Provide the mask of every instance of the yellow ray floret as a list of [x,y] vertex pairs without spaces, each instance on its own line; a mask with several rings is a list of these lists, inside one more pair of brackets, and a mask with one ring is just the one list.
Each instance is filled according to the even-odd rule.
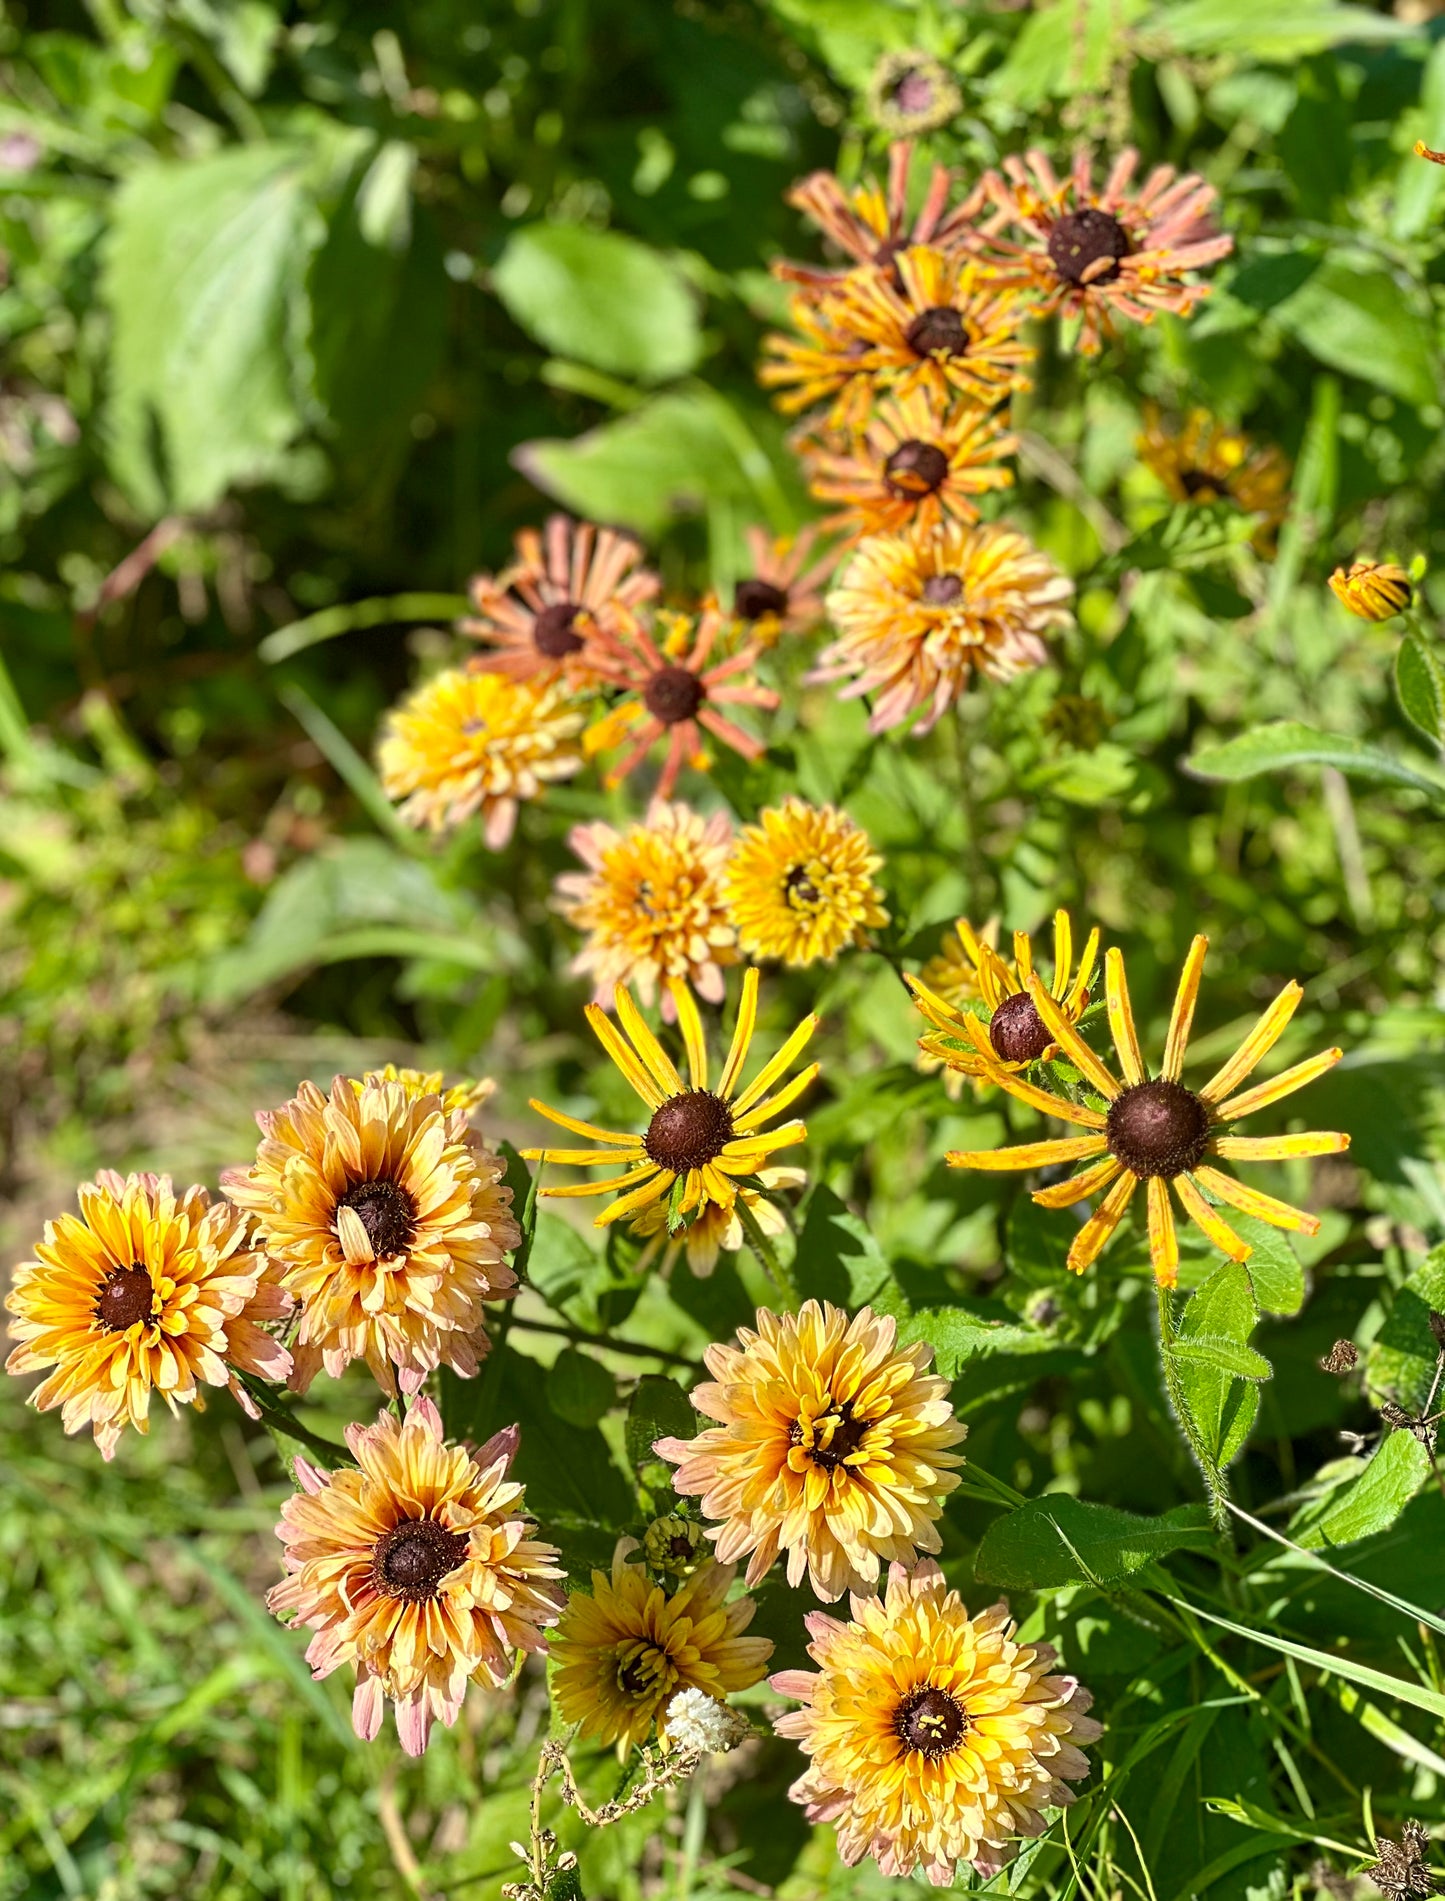
[[1092,1263],[1115,1232],[1140,1182],[1146,1183],[1148,1241],[1155,1278],[1166,1287],[1176,1283],[1179,1253],[1171,1186],[1185,1212],[1223,1254],[1242,1262],[1251,1248],[1217,1211],[1217,1202],[1281,1228],[1314,1234],[1318,1218],[1231,1179],[1208,1160],[1265,1161],[1339,1153],[1350,1145],[1345,1133],[1318,1131],[1256,1138],[1231,1134],[1232,1124],[1311,1082],[1341,1059],[1334,1047],[1238,1094],[1236,1090],[1283,1033],[1303,994],[1291,983],[1271,1004],[1233,1056],[1196,1092],[1180,1082],[1208,943],[1201,934],[1190,945],[1176,994],[1159,1075],[1150,1079],[1140,1050],[1121,953],[1113,948],[1107,953],[1105,985],[1108,1017],[1121,1075],[1116,1078],[1081,1035],[1057,999],[1031,974],[1027,992],[1054,1046],[1105,1102],[1103,1113],[1029,1083],[996,1056],[989,1062],[990,1041],[976,1018],[961,1020],[986,1077],[1019,1099],[1061,1120],[1088,1127],[1093,1133],[993,1150],[951,1152],[951,1165],[984,1170],[1025,1169],[1078,1161],[1090,1164],[1070,1180],[1035,1190],[1033,1198],[1044,1207],[1068,1207],[1104,1189],[1104,1198],[1075,1235],[1066,1263],[1080,1273]]

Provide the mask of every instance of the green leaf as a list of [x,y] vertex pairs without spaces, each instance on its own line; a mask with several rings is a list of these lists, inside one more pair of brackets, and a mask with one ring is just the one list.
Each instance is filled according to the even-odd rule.
[[1302,1510],[1290,1525],[1290,1533],[1301,1546],[1314,1549],[1350,1543],[1385,1530],[1395,1521],[1429,1476],[1432,1460],[1426,1448],[1407,1430],[1390,1431],[1358,1474]]
[[702,514],[718,506],[739,508],[783,526],[795,517],[786,487],[797,480],[790,469],[785,479],[753,432],[754,421],[775,445],[780,466],[785,459],[772,417],[747,418],[713,390],[695,388],[666,393],[627,415],[569,440],[538,440],[521,445],[512,460],[533,483],[577,513],[630,527],[649,537],[659,536],[677,514]]
[[[1423,161],[1407,150],[1399,162],[1399,170],[1393,192],[1392,236],[1398,240],[1416,238],[1438,219],[1438,203],[1445,186],[1445,169]],[[1437,39],[1426,61],[1419,99],[1423,122],[1420,130],[1425,143],[1436,150],[1445,147],[1445,40]]]
[[825,1301],[853,1310],[868,1304],[880,1311],[906,1315],[909,1305],[874,1237],[860,1217],[853,1214],[832,1190],[820,1185],[809,1200],[792,1270],[801,1298]]
[[1290,62],[1341,44],[1385,42],[1405,37],[1412,29],[1369,8],[1326,0],[1271,0],[1267,6],[1256,0],[1183,0],[1183,4],[1162,4],[1143,22],[1139,33],[1175,52],[1199,54],[1225,53],[1235,58]]
[[296,862],[275,882],[244,943],[214,960],[207,981],[207,996],[217,1003],[232,1003],[315,966],[352,955],[446,956],[492,971],[498,966],[497,948],[477,916],[474,902],[462,893],[442,890],[427,865],[375,839],[347,837],[323,853]]
[[513,1266],[520,1280],[525,1277],[536,1230],[539,1180],[511,1142],[502,1139],[497,1145],[497,1151],[505,1163],[504,1183],[512,1191],[512,1210],[521,1230],[521,1240],[513,1255]]
[[1395,1295],[1385,1322],[1369,1350],[1366,1372],[1371,1387],[1392,1396],[1409,1409],[1423,1406],[1433,1380],[1439,1351],[1429,1323],[1430,1311],[1445,1312],[1445,1244],[1432,1250]]
[[671,1437],[691,1439],[698,1431],[698,1419],[686,1394],[674,1381],[664,1376],[648,1374],[639,1380],[630,1401],[626,1423],[626,1443],[628,1458],[637,1472],[657,1462],[653,1447],[656,1439]]
[[988,81],[988,90],[1022,111],[1035,110],[1050,100],[1105,90],[1109,75],[1129,44],[1129,26],[1145,8],[1146,0],[1069,0],[1065,3],[1040,7],[1022,26],[1005,61]]
[[262,142],[179,163],[149,164],[133,170],[116,195],[102,266],[102,295],[112,315],[108,460],[113,479],[152,518],[170,509],[201,511],[213,507],[231,486],[276,477],[301,426],[292,343],[301,273],[320,233],[296,147]]
[[1022,1354],[1056,1351],[1058,1339],[1038,1329],[980,1316],[960,1305],[916,1310],[900,1323],[898,1338],[901,1346],[923,1340],[933,1347],[936,1371],[950,1382],[958,1377],[965,1363],[976,1356],[1001,1353]]
[[1292,296],[1276,307],[1273,316],[1323,364],[1361,378],[1420,408],[1435,402],[1438,390],[1433,323],[1392,273],[1355,259],[1329,257]]
[[1304,1274],[1287,1234],[1252,1216],[1227,1208],[1224,1213],[1230,1224],[1252,1250],[1244,1264],[1258,1308],[1264,1312],[1287,1316],[1297,1314],[1303,1305],[1305,1290]]
[[1009,1589],[1048,1589],[1085,1581],[1106,1587],[1116,1584],[1178,1549],[1209,1551],[1218,1543],[1205,1506],[1180,1506],[1155,1518],[1144,1518],[1112,1507],[1061,1496],[1047,1496],[1033,1500],[995,1521],[984,1534],[974,1563],[977,1579]]
[[1332,766],[1347,776],[1407,787],[1427,794],[1438,803],[1445,803],[1445,781],[1431,777],[1369,743],[1343,735],[1333,735],[1294,721],[1278,721],[1261,726],[1222,743],[1200,749],[1186,763],[1186,769],[1200,778],[1233,782],[1302,765]]
[[522,1428],[512,1475],[526,1484],[528,1508],[553,1532],[553,1522],[594,1531],[593,1548],[607,1544],[604,1534],[617,1532],[631,1520],[636,1506],[630,1489],[614,1461],[607,1442],[595,1425],[583,1428],[561,1417],[553,1408],[541,1367],[503,1341],[496,1344],[483,1369],[484,1376],[495,1364],[495,1389],[489,1416],[476,1422],[469,1437],[484,1436],[514,1421]]
[[1395,658],[1394,683],[1399,704],[1409,720],[1423,735],[1437,745],[1445,745],[1445,668],[1430,648],[1417,635],[1409,634],[1403,641]]
[[617,1395],[615,1380],[596,1359],[570,1345],[563,1348],[546,1376],[546,1392],[548,1405],[559,1420],[578,1427],[594,1427],[616,1403]]
[[1175,1359],[1183,1364],[1210,1367],[1239,1379],[1261,1381],[1272,1377],[1272,1368],[1268,1360],[1248,1346],[1222,1336],[1201,1335],[1191,1339],[1178,1341],[1173,1350]]
[[1128,570],[1178,570],[1220,561],[1248,541],[1256,526],[1251,518],[1223,504],[1182,503],[1102,562],[1096,572],[1102,580],[1116,579]]
[[653,384],[688,372],[701,357],[702,342],[695,296],[677,270],[650,247],[618,233],[559,223],[531,225],[515,233],[492,273],[492,285],[514,321],[548,349],[608,371]]
[[1006,1254],[1010,1270],[1034,1286],[1055,1286],[1068,1284],[1067,1254],[1079,1224],[1068,1211],[1043,1209],[1027,1195],[1021,1195],[1014,1202],[1008,1213],[1006,1232]]
[[[1268,1362],[1259,1361],[1266,1371],[1243,1374],[1219,1362],[1220,1341],[1244,1350],[1258,1317],[1250,1282],[1243,1265],[1225,1261],[1188,1300],[1180,1322],[1174,1360],[1189,1410],[1216,1464],[1223,1470],[1242,1449],[1258,1411],[1259,1397],[1256,1381],[1269,1375]],[[1203,1342],[1205,1351],[1195,1351]]]

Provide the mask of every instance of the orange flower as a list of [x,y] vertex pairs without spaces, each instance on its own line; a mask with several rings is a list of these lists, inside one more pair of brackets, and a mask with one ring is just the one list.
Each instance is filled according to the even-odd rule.
[[836,552],[830,548],[817,561],[812,559],[820,531],[810,524],[793,536],[773,538],[761,527],[749,526],[746,537],[751,560],[751,573],[735,582],[731,615],[747,626],[751,639],[763,650],[773,647],[784,634],[806,634],[825,619],[823,586],[836,565]]
[[[952,211],[947,204],[955,182],[946,167],[936,165],[917,213],[910,219],[908,211],[909,185],[914,146],[902,139],[889,146],[886,188],[869,179],[850,190],[831,172],[817,171],[798,183],[787,193],[787,202],[804,214],[852,263],[890,266],[899,251],[910,245],[932,244],[946,250],[954,244],[977,210],[977,193]],[[843,272],[782,260],[772,267],[777,277],[822,288],[834,286]]]

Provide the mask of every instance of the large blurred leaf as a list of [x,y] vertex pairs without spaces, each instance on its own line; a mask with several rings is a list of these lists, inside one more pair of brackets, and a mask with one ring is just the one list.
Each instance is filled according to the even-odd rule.
[[978,1579],[1010,1589],[1045,1589],[1085,1581],[1107,1586],[1120,1582],[1147,1565],[1179,1549],[1207,1551],[1217,1543],[1205,1506],[1184,1505],[1150,1520],[1107,1506],[1060,1496],[1038,1498],[995,1521],[985,1534],[974,1561]]
[[1432,649],[1414,634],[1405,637],[1396,655],[1394,677],[1397,698],[1408,719],[1426,737],[1437,745],[1445,745],[1445,669]]
[[1040,8],[1023,24],[1006,59],[988,81],[988,89],[1017,108],[1032,111],[1051,99],[1104,90],[1117,60],[1129,57],[1129,26],[1148,6],[1144,0],[1054,0],[1054,4]]
[[657,382],[685,373],[696,365],[702,351],[696,299],[676,269],[651,248],[618,233],[559,223],[531,225],[512,236],[492,274],[492,284],[512,317],[532,336],[558,354],[646,382]]
[[274,885],[244,944],[216,959],[206,990],[214,1002],[233,1002],[318,963],[344,960],[348,956],[389,955],[444,958],[490,970],[498,963],[495,939],[478,920],[474,904],[462,894],[441,889],[428,866],[375,839],[353,838],[291,867]]
[[1262,61],[1291,61],[1341,44],[1378,42],[1404,38],[1412,28],[1361,5],[1335,4],[1335,0],[1222,0],[1183,0],[1183,4],[1164,4],[1156,7],[1140,27],[1140,36],[1176,52],[1229,55],[1231,59],[1252,56]]
[[1367,1374],[1371,1387],[1410,1408],[1423,1406],[1432,1383],[1439,1351],[1428,1320],[1432,1310],[1445,1313],[1445,1246],[1434,1248],[1395,1295],[1386,1322],[1368,1351]]
[[1325,261],[1293,295],[1277,306],[1273,314],[1323,364],[1362,378],[1419,407],[1434,402],[1438,391],[1437,344],[1434,327],[1407,288],[1390,272],[1333,256]]
[[718,503],[736,505],[785,527],[790,507],[777,470],[741,415],[717,392],[700,387],[665,394],[635,411],[572,440],[537,440],[514,451],[514,463],[538,486],[576,512],[631,527],[649,536],[659,535],[677,513],[704,513]]
[[1261,726],[1225,742],[1201,748],[1186,762],[1188,770],[1201,778],[1234,781],[1304,765],[1331,765],[1347,776],[1404,786],[1428,793],[1436,802],[1445,803],[1445,780],[1436,779],[1375,746],[1350,736],[1330,734],[1294,721],[1278,721]]
[[147,514],[211,508],[232,485],[276,476],[301,425],[292,350],[300,276],[320,232],[303,179],[303,155],[296,147],[262,142],[179,164],[151,164],[134,171],[118,192],[104,255],[102,291],[113,318],[108,458],[114,478]]
[[[1391,235],[1397,239],[1416,238],[1438,215],[1438,205],[1445,186],[1445,169],[1422,161],[1411,151],[1402,156],[1395,190]],[[1425,144],[1437,150],[1445,146],[1445,39],[1437,39],[1425,66],[1419,101],[1424,120],[1421,130]]]

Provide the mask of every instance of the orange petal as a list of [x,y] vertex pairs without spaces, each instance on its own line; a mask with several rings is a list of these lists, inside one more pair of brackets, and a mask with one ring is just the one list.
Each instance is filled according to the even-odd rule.
[[1082,1273],[1092,1264],[1115,1231],[1138,1185],[1139,1178],[1130,1171],[1124,1170],[1093,1214],[1080,1230],[1069,1250],[1065,1265],[1073,1272]]
[[1049,1208],[1060,1208],[1072,1205],[1101,1189],[1107,1187],[1123,1166],[1112,1154],[1106,1154],[1091,1167],[1066,1181],[1033,1192],[1032,1198],[1036,1204]]
[[[1237,1262],[1247,1259],[1252,1250],[1217,1213],[1188,1175],[1179,1175],[1173,1185],[1186,1211],[1208,1239],[1229,1258]],[[1201,1180],[1214,1173],[1204,1168],[1195,1172]]]
[[1167,1184],[1162,1177],[1150,1177],[1147,1184],[1147,1221],[1149,1245],[1156,1283],[1161,1286],[1172,1287],[1177,1283],[1179,1256],[1177,1233]]

